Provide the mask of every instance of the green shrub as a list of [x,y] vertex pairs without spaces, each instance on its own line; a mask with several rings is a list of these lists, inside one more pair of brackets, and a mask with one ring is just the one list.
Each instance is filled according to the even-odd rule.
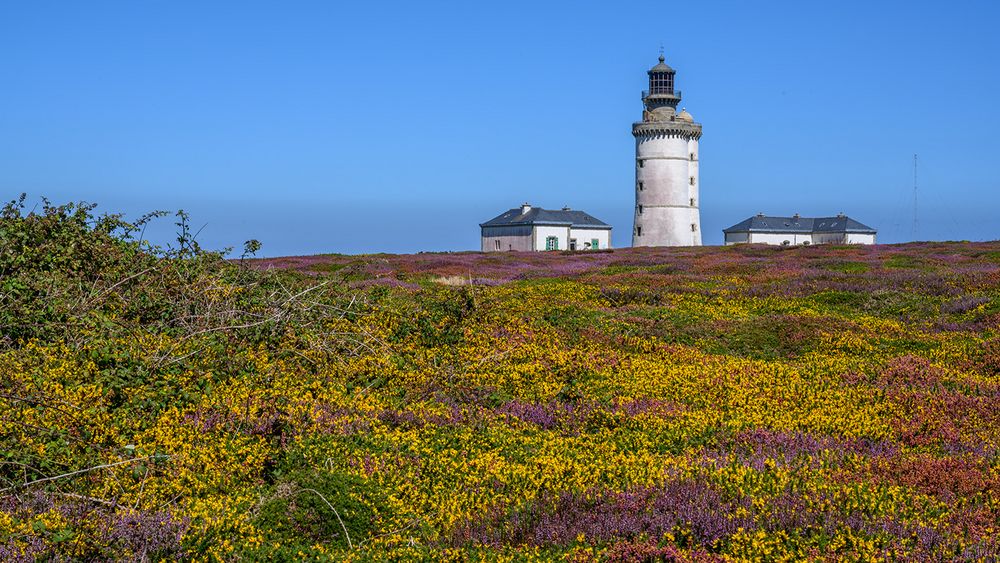
[[283,544],[307,547],[315,543],[334,544],[340,547],[356,546],[370,536],[374,523],[376,502],[368,492],[364,480],[346,474],[323,471],[299,471],[291,474],[276,485],[268,496],[263,497],[255,517],[255,524],[266,533],[268,542],[279,541]]

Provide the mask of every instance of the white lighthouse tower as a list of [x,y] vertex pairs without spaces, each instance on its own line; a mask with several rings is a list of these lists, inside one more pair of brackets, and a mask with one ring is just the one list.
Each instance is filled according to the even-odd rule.
[[661,54],[658,64],[649,70],[649,90],[643,92],[644,111],[642,121],[633,124],[632,131],[636,141],[636,202],[632,246],[701,246],[701,228],[699,208],[698,141],[702,133],[702,126],[694,121],[690,113],[683,109],[678,113],[676,109],[681,99],[681,92],[674,89],[675,71],[665,63]]

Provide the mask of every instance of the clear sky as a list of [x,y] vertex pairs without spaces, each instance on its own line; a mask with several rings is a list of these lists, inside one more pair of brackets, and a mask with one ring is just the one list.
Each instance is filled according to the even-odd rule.
[[705,244],[721,244],[722,229],[755,213],[821,215],[844,212],[878,229],[882,243],[913,239],[913,154],[919,154],[916,239],[1000,239],[1000,64],[1000,4],[994,1],[680,2],[564,2],[104,1],[2,0],[0,7],[0,196],[96,201],[104,211],[189,210],[206,247],[240,246],[249,237],[263,241],[263,255],[478,249],[479,223],[525,201],[544,207],[573,206],[614,225],[614,245],[628,246],[634,205],[634,143],[629,126],[641,117],[640,93],[662,43],[687,108],[704,127],[701,149],[701,208]]

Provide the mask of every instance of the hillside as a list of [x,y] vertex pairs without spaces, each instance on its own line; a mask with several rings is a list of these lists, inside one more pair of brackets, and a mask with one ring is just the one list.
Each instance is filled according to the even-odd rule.
[[50,206],[31,216],[13,201],[0,216],[0,560],[69,559],[325,560],[474,559],[676,560],[697,561],[800,559],[996,559],[1000,546],[1000,243],[934,243],[865,247],[623,249],[590,253],[369,255],[230,260],[197,247],[181,215],[178,248],[159,250],[138,241],[142,225],[115,217],[95,218],[88,206]]

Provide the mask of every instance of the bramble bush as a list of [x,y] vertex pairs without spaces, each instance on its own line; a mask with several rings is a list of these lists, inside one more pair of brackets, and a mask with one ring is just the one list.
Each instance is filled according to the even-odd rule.
[[[177,213],[177,246],[157,248],[138,238],[147,222],[165,214],[156,212],[129,224],[119,215],[94,216],[92,204],[50,205],[46,200],[39,212],[24,213],[24,196],[5,205],[0,214],[0,369],[1,479],[6,503],[28,494],[44,496],[44,503],[13,503],[16,526],[0,534],[0,555],[15,556],[140,558],[181,553],[181,533],[174,533],[172,545],[151,527],[128,541],[96,540],[92,528],[112,529],[124,517],[142,531],[141,522],[167,520],[166,527],[187,528],[192,520],[183,514],[154,508],[154,499],[123,504],[120,497],[133,487],[144,493],[149,480],[176,475],[166,444],[135,445],[140,434],[152,430],[163,416],[198,405],[217,388],[253,369],[246,358],[230,356],[230,348],[274,347],[288,341],[287,331],[326,319],[338,299],[316,300],[320,294],[330,297],[337,287],[302,283],[277,271],[263,272],[225,260],[222,252],[204,252],[193,238],[186,213]],[[123,474],[126,488],[115,492],[113,499],[64,491],[61,479],[33,487],[24,484],[78,471],[85,472],[68,486],[73,489],[103,473],[109,479]],[[328,341],[291,344],[286,353],[304,355],[310,351],[340,356],[342,341]],[[56,533],[42,536],[58,540],[39,545],[33,532],[52,528],[37,519],[51,513],[61,526]],[[90,473],[88,468],[103,465],[122,468]],[[259,250],[259,243],[248,241],[248,252]]]
[[28,212],[21,197],[0,211],[0,560],[683,560],[996,560],[1000,548],[1000,243],[942,243],[866,246],[647,248],[545,253],[444,253],[256,259],[261,243],[248,240],[238,258],[200,248],[185,213],[176,213],[177,243],[157,248],[142,239],[147,222],[169,218],[159,211],[130,222],[120,215],[96,215],[92,204],[49,204]]

